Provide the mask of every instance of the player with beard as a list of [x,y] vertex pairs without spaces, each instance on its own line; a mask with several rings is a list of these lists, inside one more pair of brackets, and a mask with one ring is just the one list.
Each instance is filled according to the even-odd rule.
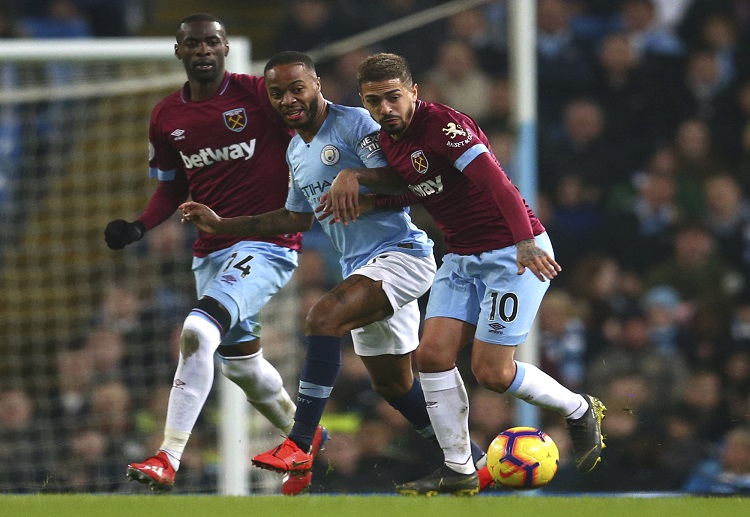
[[[211,205],[217,212],[228,217],[272,211],[284,206],[288,187],[288,174],[284,154],[292,134],[271,108],[262,78],[227,72],[224,60],[230,49],[223,22],[209,14],[196,14],[181,20],[176,35],[175,55],[183,63],[188,80],[183,87],[158,103],[152,111],[149,134],[149,173],[160,181],[145,209],[133,222],[118,220],[109,223],[104,232],[107,245],[116,251],[142,238],[147,231],[168,219],[188,197]],[[283,433],[291,430],[295,405],[284,388],[280,374],[263,356],[260,335],[259,311],[288,281],[297,265],[301,234],[222,236],[199,232],[193,246],[193,263],[198,299],[184,321],[180,339],[180,353],[167,410],[163,441],[156,455],[127,466],[128,478],[151,485],[152,490],[170,490],[190,435],[212,387],[214,376],[214,355],[218,350],[222,373],[244,391],[249,402]]]
[[[430,288],[436,267],[432,253],[433,243],[424,232],[413,225],[406,208],[371,211],[362,217],[359,224],[350,226],[323,224],[323,228],[339,255],[344,280],[327,293],[310,309],[305,322],[306,357],[301,374],[294,427],[282,444],[253,458],[255,466],[285,473],[285,486],[310,484],[314,456],[313,439],[341,366],[341,337],[351,331],[354,348],[369,372],[373,389],[406,418],[421,435],[436,443],[420,382],[413,377],[411,356],[419,341],[420,314],[417,300]],[[287,125],[297,131],[286,153],[293,183],[284,208],[264,215],[222,218],[205,205],[191,202],[181,205],[184,220],[195,225],[203,232],[239,235],[249,234],[261,235],[309,230],[314,221],[314,209],[340,170],[355,167],[387,167],[377,139],[378,126],[364,109],[328,103],[323,97],[320,80],[311,57],[299,52],[282,52],[271,58],[264,69],[265,83],[272,104]],[[479,463],[484,486],[489,484],[491,477],[485,465],[484,452],[472,443],[473,464]]]
[[375,198],[375,206],[384,207],[420,202],[446,236],[447,252],[431,289],[422,337],[416,353],[416,360],[432,425],[444,454],[444,466],[426,477],[395,488],[401,494],[476,493],[479,484],[469,450],[468,399],[463,381],[455,363],[460,351],[472,341],[471,361],[473,373],[481,386],[500,393],[505,393],[540,407],[555,410],[566,418],[578,471],[589,472],[599,462],[602,449],[601,421],[606,408],[595,396],[573,393],[534,365],[514,360],[515,348],[526,340],[546,289],[561,269],[554,259],[552,246],[546,231],[498,163],[483,132],[470,117],[442,104],[420,102],[407,61],[399,55],[381,53],[366,58],[357,71],[363,105],[381,126],[380,144],[393,171],[364,169],[341,171],[322,203],[322,215],[333,214],[335,220],[346,225],[360,217],[359,195],[360,183],[375,190],[401,186],[408,194]]

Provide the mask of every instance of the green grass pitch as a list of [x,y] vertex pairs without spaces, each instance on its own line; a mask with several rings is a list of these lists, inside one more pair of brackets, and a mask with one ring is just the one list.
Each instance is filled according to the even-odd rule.
[[195,516],[246,517],[337,517],[341,516],[374,517],[485,517],[493,516],[512,517],[651,517],[737,517],[750,515],[750,498],[656,497],[609,496],[595,497],[587,496],[571,497],[511,495],[507,496],[479,496],[471,498],[437,497],[302,495],[298,497],[268,496],[251,496],[245,497],[164,495],[156,496],[124,495],[0,495],[0,517],[191,517]]

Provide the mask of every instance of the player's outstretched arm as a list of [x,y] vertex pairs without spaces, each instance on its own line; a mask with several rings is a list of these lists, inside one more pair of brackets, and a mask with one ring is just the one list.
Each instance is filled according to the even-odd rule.
[[300,232],[310,230],[315,216],[311,213],[290,212],[284,208],[256,216],[241,216],[229,218],[221,217],[205,205],[191,201],[181,204],[179,208],[182,212],[182,222],[192,224],[197,227],[200,231],[211,234],[270,236],[281,234]]

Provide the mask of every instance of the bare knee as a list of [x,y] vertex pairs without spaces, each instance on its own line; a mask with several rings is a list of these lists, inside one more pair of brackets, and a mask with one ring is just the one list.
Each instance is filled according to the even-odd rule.
[[391,400],[405,395],[411,388],[413,384],[413,377],[409,376],[408,378],[405,377],[371,378],[371,384],[374,391],[380,396],[386,400]]
[[343,333],[329,311],[321,304],[317,304],[311,308],[306,317],[305,324],[305,335],[330,336],[342,337]]
[[452,351],[433,342],[427,341],[422,341],[414,353],[416,363],[420,372],[438,372],[450,370],[455,367],[455,362],[456,356]]
[[516,374],[516,366],[514,361],[510,361],[499,364],[489,364],[482,362],[472,364],[472,371],[478,383],[482,386],[490,390],[500,393],[505,392],[512,384]]

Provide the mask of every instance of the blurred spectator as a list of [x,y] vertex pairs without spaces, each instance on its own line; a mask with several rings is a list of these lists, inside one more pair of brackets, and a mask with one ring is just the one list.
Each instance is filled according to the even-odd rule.
[[112,380],[125,380],[127,373],[124,369],[124,363],[127,347],[124,337],[120,332],[104,327],[92,329],[86,338],[81,351],[91,359],[93,366],[93,383],[100,383]]
[[52,432],[37,415],[34,400],[21,388],[11,388],[0,392],[0,493],[30,493],[42,491],[51,464],[52,454]]
[[657,13],[654,0],[621,0],[620,5],[620,19],[623,27],[633,48],[639,56],[649,57],[678,56],[684,52],[684,47],[680,39],[675,34],[671,32],[669,27],[658,23]]
[[564,108],[563,121],[563,134],[553,140],[541,140],[539,172],[541,191],[553,197],[561,179],[570,175],[579,176],[583,182],[587,201],[603,205],[606,194],[613,185],[623,182],[628,176],[630,169],[627,165],[629,161],[622,154],[623,150],[618,143],[606,139],[606,122],[602,106],[597,102],[589,98],[578,98],[567,103]]
[[143,22],[147,4],[152,0],[72,0],[86,18],[94,36],[102,38],[107,37],[123,37],[137,34]]
[[733,92],[727,80],[723,78],[720,63],[717,54],[709,50],[699,49],[691,52],[687,57],[687,61],[684,80],[680,82],[680,87],[673,90],[670,94],[672,101],[673,119],[678,120],[687,116],[697,118],[712,126],[719,126],[721,122],[718,117],[724,105],[730,103]]
[[43,1],[32,2],[26,7],[25,14],[19,20],[23,32],[34,38],[87,38],[93,35],[91,26],[79,8],[74,0],[41,0]]
[[593,478],[586,481],[586,490],[601,491],[637,491],[672,490],[678,488],[678,480],[670,476],[668,471],[659,462],[659,454],[662,449],[662,439],[658,413],[651,404],[662,397],[659,387],[655,385],[644,375],[634,370],[629,373],[613,373],[609,378],[604,380],[603,400],[607,401],[609,411],[602,427],[607,440],[607,448]]
[[369,55],[373,53],[373,49],[369,47],[365,47],[348,51],[337,58],[332,69],[332,78],[338,87],[338,99],[334,98],[335,93],[329,88],[330,82],[327,78],[322,87],[325,93],[326,99],[332,102],[345,105],[361,107],[362,101],[359,96],[359,86],[356,81],[357,73],[357,68],[362,61]]
[[588,90],[592,79],[592,64],[588,58],[581,43],[576,39],[570,24],[570,7],[565,0],[539,0],[537,8],[537,69],[539,116],[542,128],[549,126],[553,133],[559,126],[565,105]]
[[0,39],[10,39],[23,37],[25,35],[12,11],[4,6],[0,10]]
[[[438,90],[441,101],[464,113],[477,119],[487,111],[491,82],[489,76],[479,68],[474,50],[467,42],[453,39],[442,42],[437,49],[437,58],[435,66],[425,73],[426,80]],[[466,94],[471,91],[471,95]]]
[[644,163],[650,148],[657,137],[665,136],[665,131],[660,131],[657,118],[659,111],[654,101],[654,90],[657,86],[642,65],[641,59],[631,45],[626,34],[622,32],[615,32],[605,36],[596,54],[594,83],[592,89],[592,96],[601,105],[607,121],[607,133],[609,139],[621,142],[628,151],[629,167],[634,168]]
[[305,52],[322,45],[336,41],[352,34],[355,30],[343,16],[339,16],[339,12],[335,7],[333,0],[285,0],[286,7],[283,11],[285,15],[277,29],[277,37],[273,44],[274,53],[286,50],[293,50]]
[[[498,78],[491,80],[486,109],[486,110],[478,116],[477,121],[479,125],[488,135],[498,132],[508,132],[513,130],[513,120],[511,86],[510,81],[506,78]],[[423,91],[420,89],[420,99]],[[497,151],[493,145],[493,150]],[[502,159],[501,164],[505,163]]]
[[735,269],[743,272],[746,276],[750,271],[750,202],[746,197],[738,180],[731,173],[717,173],[707,178],[703,184],[706,202],[706,225],[716,241],[720,255]]
[[674,175],[651,170],[634,174],[633,181],[634,196],[626,208],[613,211],[602,226],[602,247],[624,265],[640,274],[671,257],[673,247],[672,243],[680,218],[680,212],[676,203],[677,186]]
[[[604,219],[604,212],[599,202],[597,190],[592,188],[580,175],[570,174],[560,178],[549,207],[549,212],[544,220],[545,227],[554,238],[556,259],[562,266],[576,264],[593,249],[598,248],[598,242]],[[564,276],[559,283],[568,284]]]
[[[572,283],[569,290],[584,306],[584,316],[589,332],[601,332],[603,336],[608,336],[608,329],[618,327],[612,324],[618,317],[629,313],[638,308],[642,288],[639,284],[638,277],[633,278],[632,274],[622,269],[618,261],[612,257],[595,252],[588,255],[575,265]],[[593,354],[599,350],[592,350]],[[598,347],[604,346],[601,342]]]
[[55,358],[56,372],[56,385],[51,396],[49,416],[52,421],[57,423],[58,428],[63,432],[76,427],[89,410],[89,396],[94,375],[92,356],[82,350],[62,350],[57,353]]
[[739,167],[736,173],[746,191],[750,188],[750,177],[748,165],[748,158],[750,154],[750,114],[750,80],[743,79],[735,82],[730,85],[727,98],[719,107],[719,111],[714,119],[718,122],[711,127],[713,144],[725,159],[728,165]]
[[692,337],[687,331],[685,326],[688,315],[676,290],[669,286],[655,286],[643,294],[642,305],[647,319],[649,330],[649,337],[656,350],[666,355],[679,356],[684,354],[692,347]]
[[652,393],[659,395],[653,398],[653,408],[662,410],[670,407],[679,401],[682,395],[689,371],[685,361],[682,357],[664,353],[656,349],[650,338],[648,324],[645,314],[639,311],[635,311],[617,318],[617,327],[612,339],[611,346],[603,350],[590,361],[588,367],[588,386],[591,391],[597,393],[605,393],[610,380],[618,376],[627,375],[642,375]]
[[585,326],[580,316],[576,301],[565,291],[553,289],[547,293],[540,307],[538,317],[539,324],[540,362],[540,367],[559,382],[575,391],[582,391],[586,383],[587,341],[587,334]]
[[711,370],[698,369],[692,371],[683,388],[681,403],[690,414],[693,425],[696,429],[696,434],[699,439],[711,443],[718,443],[723,435],[728,431],[733,424],[730,419],[729,412],[722,390],[722,379],[718,372]]
[[726,434],[720,447],[715,454],[713,458],[699,465],[682,488],[687,493],[703,495],[750,495],[750,429],[746,427],[737,427]]
[[662,446],[658,452],[658,463],[668,473],[670,478],[675,480],[675,488],[681,487],[695,467],[709,456],[711,449],[710,445],[698,436],[698,430],[694,422],[692,413],[681,404],[676,407],[668,410],[662,415],[663,429],[663,435]]
[[705,48],[714,54],[718,67],[719,82],[723,85],[727,85],[737,77],[738,67],[742,64],[742,60],[748,57],[741,49],[737,23],[728,13],[716,12],[709,15],[703,22],[700,32],[701,42]]
[[727,307],[742,286],[741,280],[725,259],[718,254],[716,240],[704,225],[697,222],[687,221],[676,230],[672,256],[649,268],[645,276],[648,286],[663,285],[670,285],[675,288],[683,300],[695,307],[705,303],[711,303],[719,307]]
[[[410,64],[414,78],[417,83],[423,82],[425,72],[434,66],[436,59],[436,50],[446,38],[447,30],[445,20],[439,20],[387,38],[380,42],[378,46],[381,51],[394,53],[404,56]],[[395,21],[420,12],[435,5],[431,0],[378,0],[377,1],[356,3],[346,2],[357,6],[357,18],[365,21],[366,27],[370,29],[387,25]]]
[[750,424],[750,414],[748,414],[748,400],[750,400],[750,348],[736,348],[728,353],[723,362],[721,373],[723,385],[722,387],[730,420],[737,424],[743,423]]
[[103,432],[87,427],[82,427],[74,432],[68,443],[67,454],[60,463],[56,477],[56,489],[66,492],[89,493],[118,491],[124,483],[123,477],[121,473],[122,467],[119,456],[113,455],[108,438]]
[[[507,53],[493,36],[490,26],[490,19],[486,8],[478,7],[459,12],[448,19],[448,29],[447,34],[449,39],[457,39],[467,42],[472,49],[480,69],[492,77],[498,77],[507,75]],[[485,129],[485,125],[479,124]]]

